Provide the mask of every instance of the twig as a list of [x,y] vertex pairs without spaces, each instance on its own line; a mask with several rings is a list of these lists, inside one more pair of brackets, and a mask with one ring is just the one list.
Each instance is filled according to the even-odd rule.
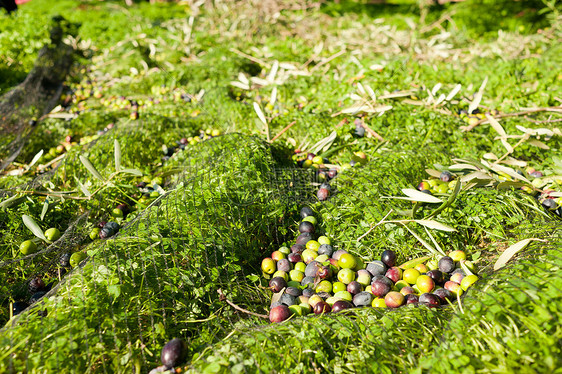
[[362,123],[362,125],[372,136],[376,138],[380,141],[384,141],[384,138],[376,132],[369,127],[369,126],[364,123]]
[[258,58],[254,57],[239,50],[235,48],[230,48],[229,50],[234,53],[239,55],[252,61],[268,68],[272,67],[271,66],[271,65],[264,61]]
[[252,312],[238,306],[232,302],[228,300],[220,288],[216,291],[219,293],[220,299],[225,301],[231,306],[235,309],[244,313],[248,314],[262,318],[269,318],[269,316]]
[[540,121],[534,120],[526,116],[524,116],[525,119],[531,122],[536,123],[551,123],[562,122],[562,117],[561,119],[557,119],[553,120],[549,119],[548,120]]
[[279,132],[273,139],[271,139],[270,143],[272,143],[284,133],[294,125],[296,124],[296,121],[293,121]]
[[358,238],[357,239],[358,242],[363,238],[369,234],[371,232],[378,226],[385,221],[385,220],[393,211],[393,209],[391,209],[378,223],[373,226],[364,234]]
[[338,57],[346,53],[346,50],[341,50],[335,54],[323,60],[312,68],[311,67],[310,72],[312,72],[314,71],[325,64],[329,63],[329,62]]
[[[535,108],[520,112],[500,114],[495,116],[495,118],[502,118],[520,116],[525,116],[528,114],[540,112],[551,112],[562,113],[562,106],[554,106],[556,107],[551,107]],[[487,119],[482,119],[474,124],[467,126],[460,126],[461,131],[466,132],[471,131],[475,127],[481,124],[489,123]]]

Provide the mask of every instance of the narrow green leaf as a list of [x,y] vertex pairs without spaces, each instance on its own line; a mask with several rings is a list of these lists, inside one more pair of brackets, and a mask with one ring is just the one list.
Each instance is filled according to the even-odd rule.
[[500,255],[498,259],[495,263],[493,270],[497,270],[504,266],[512,257],[520,251],[527,247],[528,244],[532,241],[545,241],[537,238],[529,238],[520,241],[514,244],[509,247]]
[[422,244],[422,245],[432,253],[436,255],[443,255],[424,240],[411,230],[406,224],[401,224]]
[[430,219],[430,218],[434,217],[453,203],[456,198],[462,187],[462,183],[461,181],[457,179],[457,184],[456,182],[455,187],[452,193],[447,200],[429,215],[426,219]]
[[32,217],[31,217],[27,215],[23,215],[22,218],[23,222],[27,228],[28,228],[32,231],[34,235],[41,239],[46,241],[47,240],[42,230]]
[[80,155],[79,158],[82,163],[91,174],[98,179],[103,181],[104,180],[102,176],[101,175],[92,164],[88,158],[82,155]]
[[428,227],[424,227],[424,229],[427,234],[431,240],[434,245],[435,245],[435,249],[443,256],[447,255],[446,254],[437,242],[431,233],[427,228]]
[[114,142],[114,151],[115,167],[116,171],[120,171],[121,167],[121,147],[117,139],[115,139]]
[[0,203],[0,208],[10,208],[10,207],[19,205],[22,201],[26,199],[26,197],[25,196],[15,195],[1,202]]

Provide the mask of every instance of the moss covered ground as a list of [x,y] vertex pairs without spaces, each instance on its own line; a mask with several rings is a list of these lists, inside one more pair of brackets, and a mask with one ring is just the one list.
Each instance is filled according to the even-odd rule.
[[[0,95],[22,82],[48,38],[52,16],[61,15],[78,28],[66,41],[76,50],[74,68],[63,89],[59,107],[41,116],[19,155],[0,175],[0,344],[0,372],[148,372],[159,365],[160,348],[174,336],[188,341],[188,357],[181,372],[464,372],[468,373],[557,372],[561,365],[561,244],[560,217],[541,206],[545,193],[560,199],[562,173],[560,117],[562,110],[562,20],[557,2],[466,1],[441,5],[405,0],[374,4],[364,1],[292,1],[136,2],[130,7],[119,1],[32,0],[12,15],[0,14]],[[444,308],[359,309],[348,315],[297,317],[278,325],[231,307],[222,297],[250,312],[267,315],[271,295],[260,272],[260,262],[273,251],[294,241],[301,206],[312,206],[320,228],[334,243],[367,261],[377,259],[386,248],[396,250],[400,262],[428,254],[427,242],[446,251],[461,249],[477,264],[481,280],[455,304]],[[466,180],[458,194],[449,191],[437,196],[451,203],[436,212],[436,206],[396,199],[428,177],[427,169],[442,170],[455,164],[467,174],[476,168],[483,174]],[[315,198],[320,180],[314,169],[297,168],[295,150],[306,152],[333,133],[335,137],[322,152],[341,171],[331,183],[333,194],[326,202]],[[14,303],[29,300],[28,282],[38,275],[54,285],[47,295],[15,318],[10,311]],[[56,226],[64,235],[53,243],[35,237],[39,252],[23,256],[18,245],[34,237],[23,217],[30,216],[41,231]],[[494,270],[494,264],[504,249],[524,239],[534,239],[502,269]],[[119,221],[120,233],[104,241],[88,237],[100,221]],[[85,261],[61,272],[61,255],[83,253]],[[452,232],[418,225],[410,220],[426,218],[456,229]],[[120,203],[132,207],[126,218],[111,218]],[[357,151],[368,155],[366,165],[348,166]],[[364,137],[355,136],[356,122],[368,128]],[[531,179],[529,167],[541,171],[544,177]],[[141,183],[157,184],[148,194]]]

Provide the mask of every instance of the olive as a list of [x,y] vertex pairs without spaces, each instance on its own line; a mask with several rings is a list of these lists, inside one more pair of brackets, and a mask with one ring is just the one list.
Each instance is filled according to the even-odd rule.
[[316,261],[311,261],[306,267],[305,272],[305,276],[308,277],[315,277],[317,274],[318,270],[320,266],[320,263]]
[[445,305],[447,304],[447,300],[451,301],[455,301],[455,296],[452,292],[447,289],[443,288],[439,288],[432,293],[436,295],[441,299],[441,304]]
[[290,249],[292,253],[302,253],[304,251],[305,247],[304,245],[298,244],[294,244]]
[[319,201],[323,201],[327,200],[330,194],[330,191],[326,188],[320,188],[317,193],[317,198],[318,196]]
[[315,231],[314,225],[310,222],[308,221],[304,221],[300,223],[299,227],[299,231],[302,233],[308,233],[313,234]]
[[318,250],[318,254],[321,255],[326,255],[329,257],[331,257],[334,251],[333,247],[329,244],[321,244]]
[[47,292],[43,291],[38,291],[33,294],[29,300],[29,304],[33,304],[41,299]]
[[306,233],[302,233],[297,237],[296,242],[297,245],[301,245],[305,246],[307,242],[313,239],[312,234],[307,232]]
[[541,203],[544,208],[548,210],[556,210],[557,206],[557,205],[554,199],[548,198],[546,199],[542,201],[544,202]]
[[71,254],[68,252],[66,252],[61,255],[59,259],[59,264],[63,267],[68,267],[70,266],[70,262]]
[[270,310],[269,316],[269,320],[274,323],[278,323],[283,321],[287,319],[291,316],[291,312],[287,305],[279,305],[274,307]]
[[331,312],[336,313],[346,309],[350,309],[353,308],[353,303],[352,305],[349,301],[343,300],[338,300],[333,304],[331,308]]
[[405,296],[405,303],[408,304],[418,304],[419,300],[419,298],[417,295],[413,294],[408,294],[406,295]]
[[435,284],[442,285],[444,282],[444,277],[443,273],[439,270],[431,270],[426,273],[427,277],[428,276],[433,280]]
[[283,293],[278,301],[287,306],[290,306],[296,304],[297,298],[287,293]]
[[306,297],[310,297],[315,294],[315,291],[311,288],[306,288],[302,291],[302,295]]
[[276,293],[281,291],[282,289],[287,287],[287,283],[284,278],[280,277],[275,277],[271,279],[269,283],[269,287],[272,291]]
[[377,260],[367,264],[366,270],[373,276],[380,275],[384,275],[388,269],[388,267],[381,261]]
[[359,282],[355,281],[351,281],[347,286],[346,290],[347,290],[350,294],[355,295],[363,291],[363,287]]
[[186,358],[187,354],[187,345],[185,341],[178,338],[174,338],[167,343],[162,349],[161,354],[161,361],[163,365],[170,369],[179,365]]
[[104,239],[110,237],[114,235],[119,231],[120,227],[118,223],[110,221],[105,224],[101,230],[99,234],[100,238]]
[[61,235],[60,231],[56,228],[48,228],[44,233],[45,238],[50,242],[53,242],[59,239]]
[[28,288],[30,293],[35,293],[39,291],[43,291],[45,288],[45,284],[43,280],[39,277],[34,277],[29,283],[29,284]]
[[423,293],[423,294],[419,296],[419,303],[428,307],[433,308],[440,306],[441,302],[441,298],[437,295],[428,293]]
[[449,273],[452,272],[455,268],[455,264],[452,258],[447,256],[443,256],[439,261],[438,264],[439,270],[445,273]]
[[385,250],[381,255],[381,261],[390,268],[391,267],[395,266],[397,257],[395,252],[391,250]]
[[453,179],[453,175],[448,171],[445,171],[441,172],[439,179],[443,182],[449,182]]
[[371,293],[364,291],[361,292],[356,294],[353,298],[353,304],[358,307],[370,306],[374,297]]
[[38,248],[35,242],[34,242],[30,240],[26,240],[20,244],[19,250],[20,250],[22,254],[27,255],[37,252]]
[[18,302],[14,302],[12,306],[12,315],[16,315],[19,314],[25,310],[29,305],[28,303],[20,301],[16,301]]
[[320,301],[314,306],[313,310],[315,314],[320,314],[327,313],[331,312],[331,306],[327,303],[324,301]]
[[298,297],[302,295],[302,294],[301,290],[295,287],[287,287],[285,291],[285,293],[294,297]]

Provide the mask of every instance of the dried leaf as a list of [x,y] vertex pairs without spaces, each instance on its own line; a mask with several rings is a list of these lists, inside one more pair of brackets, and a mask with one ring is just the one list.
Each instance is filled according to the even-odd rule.
[[430,203],[441,203],[444,202],[440,199],[436,197],[423,192],[419,191],[415,189],[402,189],[402,192],[410,198],[411,200],[416,201]]
[[104,180],[100,173],[99,173],[89,160],[88,158],[82,155],[80,155],[79,158],[82,163],[91,174],[98,179],[103,181]]
[[436,99],[435,104],[436,105],[437,105],[444,101],[446,97],[444,96],[446,95],[442,94]]
[[373,102],[376,102],[376,96],[372,88],[368,85],[366,85],[365,88],[367,92],[371,98]]
[[497,270],[501,268],[516,254],[520,251],[524,249],[532,241],[545,241],[537,238],[528,238],[530,239],[525,239],[518,242],[514,244],[509,247],[501,254],[497,260],[494,265],[494,270]]
[[271,70],[266,79],[270,82],[273,83],[275,80],[278,70],[279,66],[279,62],[276,60],[275,60],[272,66]]
[[526,141],[528,143],[539,148],[547,150],[551,148],[550,147],[544,143],[538,140],[534,139],[530,139]]
[[487,113],[485,115],[488,120],[490,124],[500,136],[506,136],[507,134],[503,128],[499,123],[494,117]]
[[261,122],[265,125],[267,125],[267,122],[265,117],[258,103],[254,102],[253,105],[254,109],[257,114],[257,115]]
[[457,84],[449,93],[446,98],[446,101],[449,101],[454,98],[454,97],[461,89],[461,84]]
[[492,153],[488,152],[490,153],[485,153],[483,156],[483,158],[488,159],[494,160],[498,160],[498,157],[493,153]]
[[232,81],[231,83],[230,81],[230,85],[237,87],[244,90],[249,90],[250,88],[251,87],[247,84],[244,84],[240,82],[236,81]]
[[330,135],[324,138],[315,144],[310,148],[310,152],[316,154],[323,152],[325,152],[328,150],[335,140],[337,136],[337,132],[333,131]]
[[241,83],[245,85],[249,85],[250,82],[249,81],[246,76],[242,73],[239,73],[238,78]]
[[431,92],[432,96],[435,96],[436,94],[442,86],[442,84],[440,83],[438,83],[432,88]]
[[42,230],[32,217],[31,217],[27,215],[23,215],[22,218],[23,222],[27,228],[28,228],[32,231],[34,235],[41,239],[46,241],[47,240]]
[[486,77],[483,82],[478,92],[474,95],[474,99],[473,100],[470,104],[468,109],[468,113],[473,113],[473,111],[477,108],[481,101],[485,87],[487,83],[488,79],[488,77]]

